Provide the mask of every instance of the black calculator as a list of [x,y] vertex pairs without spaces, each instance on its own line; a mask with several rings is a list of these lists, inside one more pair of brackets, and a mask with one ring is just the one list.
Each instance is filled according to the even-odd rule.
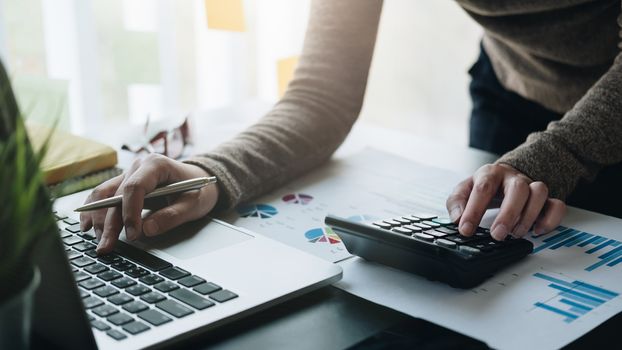
[[497,241],[491,237],[489,229],[479,227],[471,237],[466,237],[459,234],[457,226],[448,219],[429,214],[414,214],[366,223],[347,220],[333,215],[326,216],[325,222],[341,239],[350,253],[365,259],[423,276],[429,279],[446,283],[455,288],[472,288],[480,284],[499,270],[525,257],[533,251],[533,245],[529,240],[508,236],[504,241]]

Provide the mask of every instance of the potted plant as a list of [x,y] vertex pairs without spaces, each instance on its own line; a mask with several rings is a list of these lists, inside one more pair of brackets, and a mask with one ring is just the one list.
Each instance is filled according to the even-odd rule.
[[33,251],[41,236],[57,231],[56,224],[52,210],[52,203],[44,184],[40,164],[47,146],[38,151],[34,151],[29,142],[24,123],[19,111],[6,71],[0,62],[0,283],[0,349],[26,349],[29,345],[34,294],[39,282],[39,272],[33,262]]

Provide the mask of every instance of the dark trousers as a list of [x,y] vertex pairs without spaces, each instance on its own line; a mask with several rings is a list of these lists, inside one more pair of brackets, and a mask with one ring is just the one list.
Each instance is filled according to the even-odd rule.
[[[501,155],[522,144],[530,133],[546,129],[549,122],[560,119],[563,115],[549,110],[534,102],[526,99],[513,92],[506,90],[499,82],[494,72],[489,57],[482,47],[479,58],[469,71],[472,78],[469,89],[473,105],[470,122],[469,146]],[[622,163],[604,168],[592,183],[581,181],[575,190],[566,200],[567,204],[578,207],[622,218]]]

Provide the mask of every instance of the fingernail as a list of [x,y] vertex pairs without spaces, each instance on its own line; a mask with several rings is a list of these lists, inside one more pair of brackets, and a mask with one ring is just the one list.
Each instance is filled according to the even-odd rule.
[[473,228],[473,224],[467,221],[465,222],[464,222],[459,226],[459,230],[461,234],[470,236],[472,233]]
[[157,222],[156,224],[155,220],[147,220],[143,225],[143,231],[144,231],[146,235],[154,235],[158,232],[159,228]]
[[462,212],[460,207],[458,206],[451,209],[450,213],[450,217],[451,221],[455,222],[460,216]]
[[497,225],[491,233],[491,234],[493,237],[495,239],[499,241],[504,240],[508,233],[508,230],[505,225],[501,224],[500,224],[498,225]]
[[135,228],[130,226],[127,226],[125,229],[127,239],[131,240],[132,241],[136,239],[137,237],[137,233]]

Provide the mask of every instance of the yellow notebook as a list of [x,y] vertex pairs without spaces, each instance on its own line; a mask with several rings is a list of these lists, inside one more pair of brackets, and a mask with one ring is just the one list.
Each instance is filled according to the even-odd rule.
[[[60,131],[54,131],[48,149],[47,153],[42,163],[42,168],[44,172],[46,184],[51,185],[70,179],[76,178],[106,169],[114,167],[117,163],[117,153],[112,147],[81,137],[68,133]],[[44,126],[33,122],[27,122],[26,125],[30,141],[35,149],[39,149],[50,133],[50,128]]]

